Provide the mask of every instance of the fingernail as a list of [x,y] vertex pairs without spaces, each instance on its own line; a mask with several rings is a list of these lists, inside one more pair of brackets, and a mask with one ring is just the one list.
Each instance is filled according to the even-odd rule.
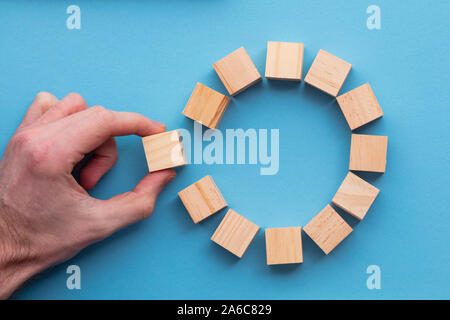
[[164,123],[157,121],[154,122],[160,127],[162,132],[166,131],[166,125]]
[[171,172],[168,178],[169,181],[173,180],[176,176],[176,174],[175,170],[171,169]]

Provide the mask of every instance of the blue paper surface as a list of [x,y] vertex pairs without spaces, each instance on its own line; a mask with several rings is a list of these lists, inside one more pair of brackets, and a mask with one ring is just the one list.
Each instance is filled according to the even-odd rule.
[[[385,115],[355,132],[389,136],[386,174],[360,174],[382,191],[361,223],[339,210],[355,231],[327,256],[303,233],[304,264],[300,265],[266,266],[264,228],[304,225],[330,201],[348,171],[351,132],[334,98],[304,84],[264,80],[233,98],[219,126],[223,133],[228,129],[279,129],[279,172],[274,175],[260,175],[261,164],[222,165],[194,164],[177,170],[178,176],[164,191],[157,203],[153,217],[125,229],[33,279],[16,297],[31,299],[116,299],[363,299],[450,298],[449,279],[449,155],[449,38],[448,1],[285,1],[248,0],[142,1],[63,1],[2,1],[0,5],[0,146],[3,150],[37,92],[48,91],[60,98],[71,92],[81,93],[89,105],[101,105],[116,110],[138,112],[166,124],[168,129],[184,128],[193,133],[193,122],[180,114],[196,83],[200,82],[225,94],[225,89],[212,67],[213,63],[243,45],[260,72],[264,75],[267,40],[301,42],[305,45],[303,78],[320,48],[352,63],[352,69],[341,91],[346,92],[366,82],[370,83]],[[177,192],[207,174],[212,175],[231,208],[262,227],[242,259],[238,259],[211,241],[210,237],[225,214],[225,209],[195,226],[177,196]],[[119,162],[91,193],[94,197],[105,198],[129,190],[147,173],[144,152],[139,137],[118,138]],[[82,290],[68,290],[66,268],[73,264],[80,266],[82,274]],[[381,30],[368,30],[366,8],[374,3],[381,8]],[[67,6],[77,4],[81,10],[81,30],[66,28]],[[381,268],[381,290],[369,290],[366,285],[370,264]]]

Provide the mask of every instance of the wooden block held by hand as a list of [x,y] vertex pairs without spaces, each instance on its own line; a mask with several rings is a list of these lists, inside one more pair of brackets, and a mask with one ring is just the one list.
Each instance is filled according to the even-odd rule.
[[311,220],[304,228],[305,233],[320,247],[326,255],[330,252],[353,231],[353,230],[333,208],[328,204],[324,209]]
[[184,153],[183,143],[182,143],[180,134],[178,130],[165,132],[144,137],[142,139],[148,166],[150,172],[152,172],[184,165],[187,164]]
[[357,134],[352,134],[351,139],[350,161],[349,168],[350,170],[376,172],[384,173],[386,167],[387,147],[388,137],[386,136],[367,135]]
[[265,230],[266,242],[267,265],[302,263],[303,261],[301,231],[301,227],[286,227],[284,228],[271,228]]
[[379,192],[380,190],[351,172],[348,173],[332,200],[333,204],[360,220],[364,218],[366,214]]
[[274,80],[280,80],[301,81],[303,60],[304,47],[303,43],[275,42],[269,41],[267,45],[267,51],[266,64],[265,77]]
[[337,97],[337,101],[342,111],[351,130],[353,130],[359,127],[383,116],[383,113],[373,92],[368,82],[348,92]]
[[198,82],[186,106],[182,113],[187,117],[200,123],[210,128],[215,129],[220,121],[230,101],[230,98]]
[[208,175],[179,192],[178,193],[180,198],[192,219],[195,224],[203,220],[227,206],[227,204],[211,176]]
[[211,240],[218,244],[240,258],[241,258],[260,228],[255,224],[231,209],[229,209],[227,213],[211,238]]
[[321,49],[320,49],[311,66],[305,78],[305,82],[335,97],[336,97],[344,82],[351,68],[351,64]]
[[241,47],[224,58],[213,64],[214,68],[230,95],[234,96],[262,79],[260,74],[248,55],[245,49]]

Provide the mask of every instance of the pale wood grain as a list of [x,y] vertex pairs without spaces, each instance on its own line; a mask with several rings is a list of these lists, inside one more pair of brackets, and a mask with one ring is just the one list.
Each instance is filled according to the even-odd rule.
[[210,128],[215,129],[220,121],[230,101],[230,98],[198,82],[182,113],[187,117],[200,123]]
[[302,67],[303,63],[304,47],[303,43],[277,42],[269,41],[267,45],[266,67],[265,72],[265,77],[274,80],[278,80],[301,81],[302,75]]
[[181,166],[187,164],[184,153],[183,143],[182,143],[180,134],[178,130],[171,131],[144,137],[142,139],[148,166],[150,172],[158,171],[164,169]]
[[251,60],[245,49],[241,47],[224,58],[213,64],[213,67],[229,93],[229,94],[233,96],[241,92],[262,79],[262,78],[257,69]]
[[302,263],[303,261],[301,231],[301,227],[285,227],[283,228],[270,228],[265,230],[266,246],[267,265]]
[[380,190],[351,172],[348,173],[335,195],[332,200],[333,204],[360,220],[364,218],[373,202],[379,193]]
[[303,229],[308,236],[320,247],[325,254],[329,254],[332,250],[350,234],[353,230],[331,206],[327,205],[324,209],[311,220]]
[[182,190],[178,194],[185,207],[192,219],[194,223],[197,223],[226,207],[227,205],[220,191],[214,181],[212,177],[208,175],[193,184]]
[[351,130],[353,130],[383,116],[382,110],[368,82],[348,92],[337,97],[337,101],[340,107]]
[[227,213],[211,238],[211,240],[218,244],[240,258],[241,258],[260,228],[260,227],[231,209],[229,209]]
[[352,134],[351,141],[350,160],[349,169],[356,171],[364,171],[384,173],[386,168],[387,149],[388,137],[386,136]]
[[351,68],[351,64],[321,49],[320,49],[311,66],[305,78],[305,82],[335,97],[336,97],[344,82]]

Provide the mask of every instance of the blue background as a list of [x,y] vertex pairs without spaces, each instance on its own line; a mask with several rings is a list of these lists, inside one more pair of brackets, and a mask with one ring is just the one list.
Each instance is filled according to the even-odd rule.
[[[259,176],[259,165],[191,165],[178,170],[178,176],[160,196],[153,217],[123,230],[110,238],[88,248],[72,259],[36,277],[15,297],[37,299],[119,298],[258,299],[348,299],[449,298],[449,154],[449,1],[268,1],[264,0],[82,1],[0,1],[0,146],[3,150],[36,93],[43,90],[51,92],[60,98],[71,92],[80,92],[90,105],[100,104],[115,110],[135,111],[167,124],[168,129],[185,128],[192,130],[192,121],[184,117],[181,112],[197,81],[226,94],[225,89],[212,68],[213,63],[243,45],[262,75],[265,68],[266,44],[267,40],[301,42],[305,44],[303,77],[320,47],[351,63],[353,67],[341,91],[346,92],[366,82],[370,83],[386,116],[355,132],[389,136],[387,171],[382,175],[361,174],[382,190],[365,219],[360,223],[339,210],[355,231],[329,255],[325,254],[303,233],[304,261],[302,265],[266,266],[264,234],[261,230],[242,259],[238,259],[209,240],[224,214],[224,210],[197,225],[193,224],[177,196],[178,191],[207,174],[212,174],[230,207],[264,228],[299,225],[303,226],[330,201],[348,171],[350,131],[334,99],[308,85],[265,80],[233,98],[219,128],[280,128],[280,170],[276,176]],[[93,196],[105,198],[132,188],[148,171],[139,137],[118,138],[120,161],[92,192]],[[71,264],[80,265],[82,272],[82,290],[66,289],[66,268]],[[66,8],[73,3],[81,7],[82,30],[68,30]],[[368,30],[366,8],[373,3],[381,7],[382,30]],[[368,290],[366,268],[371,264],[380,265],[382,290]]]

